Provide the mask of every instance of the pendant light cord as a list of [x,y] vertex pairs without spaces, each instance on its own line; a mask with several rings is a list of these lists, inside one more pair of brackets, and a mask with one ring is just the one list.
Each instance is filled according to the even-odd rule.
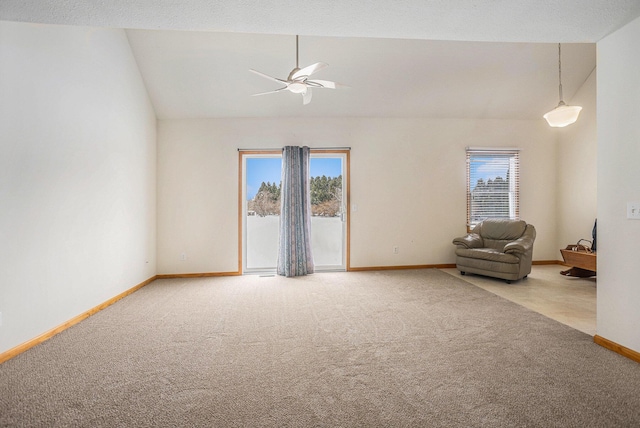
[[558,43],[558,56],[559,76],[559,94],[560,104],[564,104],[563,98],[563,94],[561,76],[561,45],[562,44]]
[[299,68],[299,64],[298,49],[298,35],[296,35],[296,68]]

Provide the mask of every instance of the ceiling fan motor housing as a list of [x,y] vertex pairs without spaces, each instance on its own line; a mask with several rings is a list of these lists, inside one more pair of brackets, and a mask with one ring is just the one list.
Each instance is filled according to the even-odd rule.
[[287,80],[290,81],[295,80],[293,76],[294,76],[295,72],[296,73],[301,69],[297,67],[296,66],[289,74]]

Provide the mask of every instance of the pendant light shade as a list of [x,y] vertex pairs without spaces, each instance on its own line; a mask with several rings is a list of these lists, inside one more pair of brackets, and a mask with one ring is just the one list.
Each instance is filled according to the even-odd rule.
[[557,107],[547,113],[543,116],[551,127],[564,127],[576,122],[583,107],[577,106],[567,106],[563,100],[561,76],[561,44],[558,44],[558,50],[559,80],[559,103]]
[[550,111],[543,116],[551,127],[564,127],[572,124],[577,121],[579,114],[583,107],[577,106],[570,106],[566,105],[562,100],[559,105],[554,109]]

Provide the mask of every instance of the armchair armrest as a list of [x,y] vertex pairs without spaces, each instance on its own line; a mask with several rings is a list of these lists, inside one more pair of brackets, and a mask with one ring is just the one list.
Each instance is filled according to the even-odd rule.
[[534,242],[536,237],[536,233],[535,228],[531,225],[527,225],[526,229],[522,236],[518,239],[505,245],[503,252],[518,255],[522,255],[528,252],[532,251]]
[[453,240],[453,244],[469,249],[474,248],[482,248],[484,245],[483,240],[481,236],[475,233],[470,233],[465,236],[456,238]]
[[503,252],[510,254],[524,254],[532,249],[534,240],[531,236],[527,236],[525,235],[520,238],[505,245]]

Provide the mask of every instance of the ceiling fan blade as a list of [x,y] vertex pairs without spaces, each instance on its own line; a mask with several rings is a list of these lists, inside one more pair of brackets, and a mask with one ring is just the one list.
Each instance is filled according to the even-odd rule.
[[252,96],[258,96],[263,95],[280,92],[280,91],[285,90],[287,89],[286,85],[285,87],[281,88],[271,91],[264,92],[260,93],[252,94]]
[[303,94],[302,92],[303,100],[303,105],[306,105],[310,103],[312,96],[312,91],[310,87],[309,86]]
[[281,83],[286,83],[284,84],[288,83],[284,80],[273,77],[260,72],[253,69],[248,70],[258,75],[268,79],[274,81]]
[[346,85],[342,85],[342,84],[330,81],[323,80],[319,80],[313,79],[315,80],[307,80],[304,82],[308,85],[313,87],[324,88],[334,89],[342,87],[347,87]]
[[297,71],[291,75],[291,79],[296,79],[302,77],[307,77],[329,66],[328,64],[319,62],[303,68]]

